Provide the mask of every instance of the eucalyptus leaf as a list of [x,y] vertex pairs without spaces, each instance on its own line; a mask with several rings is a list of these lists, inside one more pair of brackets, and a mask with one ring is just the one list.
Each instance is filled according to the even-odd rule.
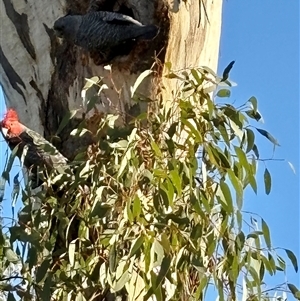
[[271,175],[267,168],[265,168],[264,175],[265,191],[267,195],[270,193],[271,189]]
[[257,131],[262,135],[271,141],[274,145],[279,146],[280,146],[280,145],[276,139],[268,132],[262,129],[256,128]]
[[217,92],[217,96],[222,98],[226,97],[230,97],[231,93],[232,92],[228,89],[221,89]]
[[298,270],[298,263],[297,258],[293,252],[287,249],[285,249],[286,252],[297,274]]

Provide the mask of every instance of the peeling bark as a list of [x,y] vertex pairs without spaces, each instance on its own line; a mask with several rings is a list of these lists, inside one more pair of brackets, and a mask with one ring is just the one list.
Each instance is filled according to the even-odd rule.
[[32,44],[29,33],[28,18],[28,17],[25,13],[20,14],[15,10],[10,0],[3,0],[4,5],[6,14],[7,16],[11,21],[14,25],[21,41],[26,50],[34,60],[36,59],[36,55],[35,50]]
[[24,83],[18,74],[14,69],[4,54],[2,48],[0,44],[0,59],[3,70],[12,88],[21,95],[24,100],[25,104],[27,104],[25,96],[23,92],[20,88],[19,85],[21,85],[25,90],[25,85]]
[[[170,10],[177,13],[170,13],[170,28],[168,45],[165,58],[165,62],[172,62],[172,70],[176,71],[188,68],[193,68],[203,66],[209,66],[213,71],[217,69],[221,28],[222,1],[205,0],[195,1],[185,1],[169,0]],[[180,83],[177,79],[169,79],[163,78],[163,98],[171,104],[174,97],[172,92],[177,91]],[[180,38],[175,37],[180,32]]]

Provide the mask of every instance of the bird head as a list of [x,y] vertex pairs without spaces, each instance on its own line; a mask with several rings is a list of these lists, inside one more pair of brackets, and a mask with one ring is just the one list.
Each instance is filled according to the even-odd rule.
[[77,31],[81,22],[81,16],[79,15],[67,15],[63,17],[62,17],[55,21],[53,28],[54,28],[55,32],[55,33],[59,38],[63,38],[71,40],[75,38],[76,36]]
[[13,109],[8,109],[8,110],[5,114],[3,119],[0,123],[0,129],[4,138],[8,138],[20,135],[24,130],[24,126],[19,122],[19,118],[17,112]]

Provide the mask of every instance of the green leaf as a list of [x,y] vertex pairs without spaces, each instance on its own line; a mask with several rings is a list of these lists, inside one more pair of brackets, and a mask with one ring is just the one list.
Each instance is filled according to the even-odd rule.
[[94,108],[97,101],[99,101],[99,96],[92,96],[87,102],[86,113],[93,109]]
[[243,198],[243,188],[242,184],[238,178],[235,175],[233,171],[234,170],[229,169],[228,171],[228,175],[231,182],[236,192],[237,205],[238,205],[239,210],[241,210]]
[[135,92],[144,79],[148,76],[153,73],[153,70],[146,70],[144,71],[139,75],[134,84],[132,88],[131,86],[131,97],[133,97],[135,93]]
[[130,258],[137,253],[138,249],[139,251],[144,242],[144,235],[143,237],[142,235],[138,237],[132,244],[131,249],[129,254],[129,258]]
[[153,151],[154,151],[156,156],[160,158],[162,158],[162,153],[158,145],[153,141],[151,141],[151,146]]
[[142,173],[143,177],[148,178],[150,182],[153,180],[153,174],[147,169],[143,170]]
[[265,267],[263,263],[262,262],[260,266],[259,275],[260,281],[263,281],[264,276],[265,272]]
[[76,241],[77,240],[72,240],[74,241],[70,242],[68,250],[68,253],[70,264],[73,268],[74,267],[75,259],[76,242]]
[[130,300],[133,301],[137,301],[141,300],[141,301],[143,300],[138,297],[141,296],[145,290],[145,284],[144,279],[140,276],[140,272],[138,271],[132,270],[131,278],[129,282],[129,283],[126,284],[126,289],[128,293],[129,299],[128,297],[128,301]]
[[113,290],[116,292],[122,289],[125,285],[130,279],[130,275],[128,270],[124,271],[126,272],[123,272],[122,276],[120,278],[113,287]]
[[218,301],[225,301],[224,294],[224,286],[225,284],[220,279],[216,279],[215,282],[217,287],[218,293]]
[[270,233],[269,228],[265,221],[262,218],[262,233],[263,231],[265,241],[268,248],[269,249],[271,249],[271,244]]
[[[204,95],[208,95],[210,93],[215,91],[217,86],[215,85],[209,85],[203,89],[203,92],[206,94]],[[211,116],[211,112],[209,112],[210,114],[210,118]],[[207,102],[210,103],[210,101]]]
[[257,160],[254,155],[252,155],[250,167],[251,167],[251,172],[253,176],[256,174],[257,170]]
[[217,240],[215,239],[214,235],[209,235],[207,238],[207,250],[206,252],[208,256],[210,256],[215,252],[217,244]]
[[201,69],[205,71],[205,72],[202,73],[206,74],[204,73],[209,73],[210,74],[214,76],[212,77],[217,77],[217,74],[210,68],[206,66],[201,66]]
[[296,171],[292,163],[288,161],[288,163],[294,174],[296,174]]
[[193,124],[186,119],[185,118],[181,118],[182,123],[188,127],[194,135],[194,137],[198,143],[202,143],[203,140],[198,130],[197,130]]
[[71,131],[70,135],[72,136],[76,136],[80,137],[84,135],[85,133],[89,132],[87,129],[83,128],[75,128],[75,129]]
[[225,69],[224,69],[221,81],[224,81],[228,79],[229,78],[229,74],[235,62],[236,61],[231,61]]
[[295,298],[298,300],[300,300],[300,292],[296,286],[290,283],[287,284],[287,285],[290,290]]
[[215,105],[213,101],[209,98],[208,99],[207,97],[206,102],[208,108],[209,120],[212,120],[215,109]]
[[250,174],[250,171],[248,175],[247,174],[248,180],[252,188],[255,193],[256,195],[257,193],[257,185],[255,177],[254,178],[253,174]]
[[238,226],[238,230],[241,231],[243,223],[243,217],[239,209],[238,211],[237,209],[236,216]]
[[247,101],[250,102],[252,104],[252,108],[255,114],[257,111],[257,99],[253,96]]
[[52,280],[52,275],[48,275],[48,276],[45,281],[43,287],[43,289],[41,291],[41,296],[40,294],[41,300],[47,301],[50,301],[51,299],[51,287],[53,283]]
[[170,268],[171,262],[171,256],[165,256],[162,261],[160,268],[160,270],[155,282],[154,286],[154,290],[160,286],[167,274]]
[[231,145],[230,144],[230,139],[228,133],[228,129],[227,131],[226,127],[221,124],[220,124],[216,126],[219,131],[221,134],[224,140],[224,141],[228,147],[229,149]]
[[48,269],[50,268],[50,260],[44,260],[41,265],[42,266],[38,267],[36,275],[36,282],[39,283],[46,277]]
[[174,135],[176,131],[177,127],[179,123],[178,122],[174,122],[174,124],[173,122],[167,132],[170,138],[172,138]]
[[[274,262],[273,262],[269,260],[262,254],[261,257],[264,265],[267,270],[271,276],[274,275],[275,271],[276,273],[276,268]],[[269,253],[268,253],[269,255],[271,254]],[[273,265],[274,263],[274,267]]]
[[282,271],[285,272],[286,270],[286,264],[283,258],[281,258],[278,254],[277,256],[277,262],[279,266],[276,266],[276,270]]
[[248,238],[252,238],[256,239],[260,236],[264,234],[263,233],[262,231],[254,231],[252,232],[247,235],[247,240]]
[[268,132],[262,129],[256,128],[257,131],[262,135],[268,139],[275,145],[280,146],[280,145],[276,139]]
[[166,178],[167,176],[166,170],[160,169],[155,169],[153,170],[153,174],[155,177],[162,178]]
[[116,176],[120,177],[122,176],[126,169],[127,167],[128,169],[128,162],[129,160],[127,156],[124,156],[122,159],[118,172],[118,175]]
[[161,235],[161,239],[160,243],[162,246],[166,254],[169,254],[171,248],[169,239],[166,233],[162,233]]
[[[259,276],[259,270],[257,270],[257,265],[251,265],[248,270],[253,278],[254,282],[257,287],[257,289],[260,289],[260,286],[261,282]],[[255,259],[254,262],[257,262]]]
[[75,116],[78,111],[79,110],[73,110],[66,112],[66,113],[59,126],[57,131],[55,135],[59,135],[59,134],[65,127],[71,119]]
[[158,286],[160,287],[156,288],[155,293],[154,291],[155,299],[157,301],[165,301],[165,298],[163,296],[163,291],[162,286]]
[[245,240],[245,236],[243,232],[241,231],[236,237],[235,242],[238,249],[239,250],[241,251],[244,247]]
[[94,85],[99,85],[100,81],[101,83],[102,77],[96,76],[95,76],[91,78],[85,78],[86,82],[83,88],[83,90],[86,90],[90,88]]
[[181,185],[181,179],[179,175],[177,170],[171,170],[170,172],[170,176],[171,180],[175,187],[179,196],[181,196],[182,192]]
[[247,136],[247,146],[246,153],[250,152],[253,149],[254,145],[255,136],[252,130],[247,128],[246,130]]
[[29,269],[31,269],[36,265],[37,261],[37,249],[33,246],[31,246],[28,251],[28,259]]
[[174,188],[175,188],[173,183],[172,182],[168,177],[165,182],[161,183],[160,188],[164,191],[163,195],[160,196],[164,199],[164,196],[168,197],[166,198],[168,199],[164,201],[165,206],[173,206],[173,201],[175,193]]
[[290,260],[293,265],[294,268],[297,274],[298,271],[298,264],[297,259],[293,252],[287,249],[285,249],[286,252],[288,257],[289,257]]
[[202,85],[203,81],[203,79],[199,77],[199,74],[197,70],[193,69],[191,69],[191,73],[195,79],[198,85]]
[[[16,301],[15,297],[12,292],[8,292],[7,298],[6,301]],[[0,295],[3,295],[3,292],[1,292],[2,294]],[[2,300],[4,300],[3,298]]]
[[[4,172],[0,177],[0,204],[1,204],[4,198],[5,188],[6,180]],[[7,175],[8,177],[10,176],[8,175]],[[0,236],[2,234],[1,232]]]
[[221,89],[217,92],[217,96],[222,98],[226,97],[230,97],[231,93],[232,92],[228,89]]
[[265,190],[265,191],[268,196],[271,190],[271,176],[267,168],[265,168],[264,176]]
[[125,150],[128,146],[128,141],[126,140],[120,140],[120,141],[112,143],[109,143],[109,146],[112,148],[116,149]]
[[[16,300],[13,294],[14,293],[8,292],[7,299],[7,301],[15,301]],[[3,298],[2,300],[4,300]]]
[[211,146],[212,153],[214,156],[218,166],[228,169],[232,167],[231,166],[230,163],[228,159],[225,155],[225,152],[220,151],[218,148],[212,147]]
[[274,274],[276,273],[276,264],[274,259],[271,253],[269,251],[268,254],[268,258],[270,266]]
[[257,121],[261,120],[262,118],[261,114],[257,111],[256,112],[253,110],[249,110],[245,112],[249,117],[256,120]]
[[5,252],[5,256],[9,262],[16,263],[18,263],[20,260],[19,256],[11,249],[10,248],[6,248]]
[[176,79],[185,80],[183,79],[185,78],[181,77],[175,73],[173,72],[171,72],[163,76],[166,78],[171,79]]
[[226,182],[222,181],[220,183],[220,187],[222,192],[224,196],[224,199],[221,201],[227,206],[224,208],[228,214],[231,214],[233,211],[233,203],[230,190]]
[[239,162],[245,169],[248,174],[250,172],[250,168],[249,163],[246,156],[245,152],[239,147],[235,146],[234,148],[239,160]]
[[205,298],[201,298],[202,293],[203,294],[205,294],[206,290],[205,289],[207,286],[209,281],[207,276],[203,273],[200,279],[200,281],[198,285],[197,289],[194,296],[196,298],[192,300],[205,300]]
[[[105,217],[112,208],[111,206],[107,204],[103,204],[103,205],[98,201],[99,202],[95,202],[91,211],[89,215],[90,218],[93,218],[97,216],[100,219]],[[100,191],[99,188],[96,190],[99,191]],[[102,187],[104,188],[103,185]]]
[[256,144],[254,144],[252,149],[254,153],[257,158],[258,160],[259,158],[259,152],[257,147]]
[[[99,281],[103,288],[107,282],[107,278],[110,277],[109,272],[108,274],[106,262],[103,262],[102,265],[100,261],[99,263],[100,263],[99,277]],[[96,272],[94,273],[93,271],[93,274],[97,274]]]
[[274,271],[271,265],[269,260],[262,254],[261,256],[263,264],[264,265],[266,270],[268,271],[271,276],[274,275]]
[[82,292],[78,291],[80,292],[77,292],[75,296],[75,300],[73,301],[87,301]]
[[11,170],[12,166],[14,162],[15,157],[16,158],[19,147],[19,144],[17,144],[11,152],[9,158],[8,162],[7,162],[5,170],[2,174],[2,176],[10,185],[10,179],[9,174]]
[[140,216],[141,212],[141,201],[139,197],[137,195],[134,199],[133,204],[133,211],[132,209],[133,216],[134,218],[138,218]]
[[160,243],[157,239],[154,239],[153,245],[153,249],[154,251],[157,255],[157,262],[160,263],[162,262],[164,255],[164,249]]
[[170,180],[168,178],[167,181],[167,187],[166,192],[168,196],[169,205],[172,206],[173,206],[173,202],[175,193],[174,190],[174,186]]
[[116,271],[117,263],[117,247],[115,241],[111,246],[109,254],[109,269],[111,273],[112,273]]

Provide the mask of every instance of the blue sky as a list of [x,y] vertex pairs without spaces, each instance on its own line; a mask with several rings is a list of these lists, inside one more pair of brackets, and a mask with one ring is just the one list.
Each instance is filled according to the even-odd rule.
[[[286,161],[267,161],[266,165],[272,176],[272,189],[270,195],[265,195],[264,190],[263,178],[264,162],[259,163],[258,186],[258,196],[247,190],[244,202],[245,210],[255,212],[262,216],[270,227],[273,245],[290,249],[300,258],[299,243],[300,238],[299,179],[299,67],[299,0],[280,1],[266,0],[243,1],[239,0],[224,0],[223,9],[223,21],[219,63],[219,75],[231,60],[236,61],[229,77],[239,85],[233,88],[230,101],[234,101],[236,105],[242,104],[252,96],[258,97],[259,109],[264,118],[264,124],[257,124],[257,126],[270,132],[279,142],[281,146],[276,149],[274,158],[285,159]],[[256,140],[262,158],[271,158],[273,154],[273,145],[267,140],[256,132]],[[287,279],[300,287],[299,274],[293,273],[293,268],[289,265]],[[10,189],[7,189],[6,200],[4,204],[4,215],[8,217],[11,213],[10,204]],[[285,278],[281,276],[270,280],[270,284],[276,284],[284,282]],[[0,115],[5,111],[3,98],[0,94]],[[0,141],[0,149],[2,159],[7,145]],[[296,170],[296,176],[289,166],[287,161],[292,163]],[[15,167],[15,172],[19,171],[19,167]],[[3,169],[1,160],[0,171]]]
[[[299,95],[299,0],[280,1],[266,0],[241,1],[237,0],[225,0],[223,6],[223,16],[219,63],[219,75],[231,60],[236,60],[235,64],[230,74],[231,79],[239,84],[232,89],[230,101],[235,101],[235,105],[242,104],[252,96],[258,98],[259,108],[265,123],[256,125],[270,132],[279,142],[281,146],[276,148],[274,158],[285,159],[286,161],[268,161],[266,165],[272,176],[272,192],[267,196],[264,192],[263,176],[264,166],[263,162],[259,163],[258,186],[258,197],[248,189],[244,202],[244,209],[260,214],[266,221],[270,228],[273,245],[290,249],[300,258],[299,244],[300,238],[299,173],[299,104],[300,100]],[[255,133],[258,147],[262,158],[271,158],[273,153],[273,145],[258,133]],[[299,274],[294,273],[292,267],[289,267],[288,280],[293,283],[299,285]],[[275,284],[282,283],[284,278],[277,278],[270,281]],[[286,162],[290,161],[296,169],[296,176]]]

